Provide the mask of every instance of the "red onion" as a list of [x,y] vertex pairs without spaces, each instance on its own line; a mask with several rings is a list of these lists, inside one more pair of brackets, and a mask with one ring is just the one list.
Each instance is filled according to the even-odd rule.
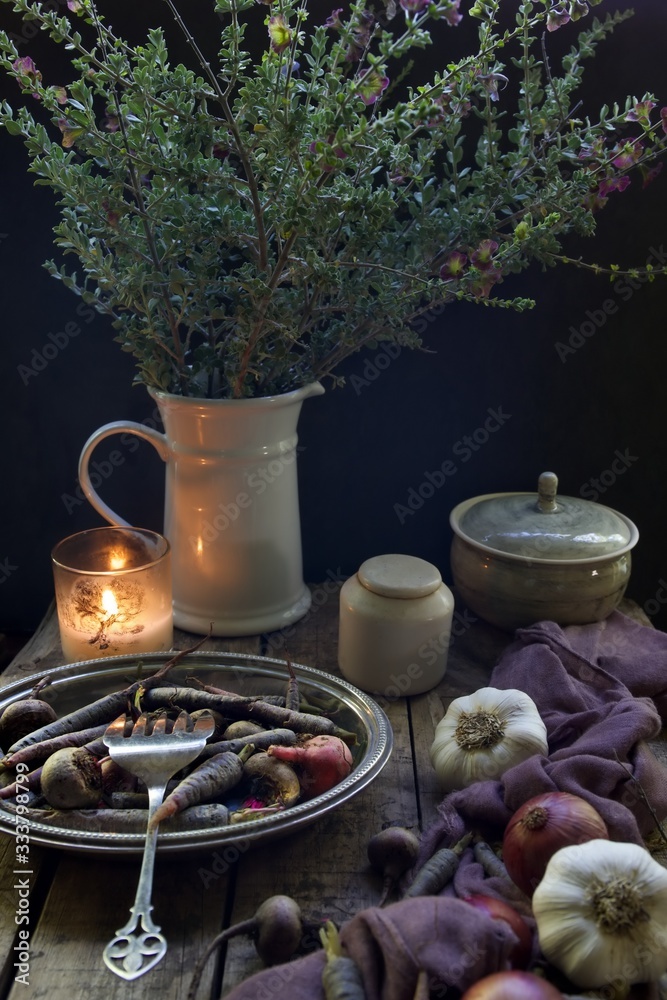
[[510,953],[509,960],[513,968],[526,969],[532,954],[532,934],[530,928],[518,912],[506,902],[492,897],[477,894],[464,898],[466,902],[488,914],[491,918],[503,920],[507,923],[519,941]]
[[461,1000],[563,1000],[563,994],[551,984],[539,976],[526,972],[510,971],[494,973],[480,980],[466,991]]
[[517,886],[530,897],[538,885],[553,854],[561,848],[586,842],[595,839],[609,839],[607,827],[599,813],[585,800],[571,793],[555,791],[541,794],[527,801],[513,815],[506,828],[503,841],[502,856],[508,873]]

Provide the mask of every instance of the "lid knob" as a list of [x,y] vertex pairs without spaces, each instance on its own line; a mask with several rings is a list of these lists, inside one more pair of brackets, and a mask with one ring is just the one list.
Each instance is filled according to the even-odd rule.
[[537,509],[543,513],[550,513],[557,510],[557,505],[556,498],[558,486],[558,478],[553,472],[544,472],[539,476],[538,485],[538,494]]

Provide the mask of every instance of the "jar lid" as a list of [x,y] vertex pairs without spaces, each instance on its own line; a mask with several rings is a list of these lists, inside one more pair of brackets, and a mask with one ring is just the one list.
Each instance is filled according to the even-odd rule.
[[366,589],[378,595],[399,599],[412,599],[426,596],[437,590],[442,582],[441,574],[436,567],[421,558],[400,554],[386,554],[367,559],[360,567],[357,575],[360,582]]
[[621,554],[635,546],[639,536],[637,528],[631,520],[613,509],[583,499],[557,495],[558,479],[553,473],[547,472],[539,476],[538,493],[499,493],[477,497],[457,505],[451,513],[450,522],[454,532],[464,539],[492,552],[502,552],[516,557],[554,561],[586,560]]

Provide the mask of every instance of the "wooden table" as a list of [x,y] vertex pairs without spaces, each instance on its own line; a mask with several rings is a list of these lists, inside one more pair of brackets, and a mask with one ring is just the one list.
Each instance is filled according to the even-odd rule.
[[[365,850],[370,837],[386,826],[397,824],[419,831],[431,821],[441,796],[428,758],[435,728],[451,699],[488,684],[491,671],[511,637],[458,608],[456,612],[447,674],[439,688],[425,695],[382,702],[393,728],[395,745],[391,760],[373,784],[332,814],[286,839],[239,853],[237,859],[224,859],[215,852],[157,856],[153,897],[155,918],[169,942],[167,954],[157,967],[131,984],[119,979],[104,967],[101,952],[116,930],[127,922],[139,872],[139,861],[73,854],[32,845],[29,865],[17,875],[15,839],[0,834],[1,897],[0,918],[0,954],[4,962],[0,983],[0,998],[67,1000],[83,995],[111,1000],[184,1000],[195,961],[219,930],[251,915],[269,895],[284,893],[296,898],[306,917],[341,922],[379,899],[379,877],[369,869]],[[232,651],[284,658],[286,646],[292,660],[337,674],[338,590],[332,585],[313,585],[314,603],[308,615],[285,635],[276,633],[263,637],[207,640],[202,649]],[[210,962],[197,997],[219,997],[261,967],[251,940],[235,939],[217,964]],[[0,677],[2,684],[49,669],[63,662],[55,616],[52,608],[36,634]],[[30,935],[29,989],[16,981],[17,909],[23,884],[29,891],[29,927]],[[189,648],[198,637],[177,631],[175,649]],[[647,624],[640,610],[627,601],[620,609]]]

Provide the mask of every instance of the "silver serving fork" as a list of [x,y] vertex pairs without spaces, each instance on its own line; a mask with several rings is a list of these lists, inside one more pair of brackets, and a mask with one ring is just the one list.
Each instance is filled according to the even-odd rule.
[[[130,920],[105,947],[103,958],[109,969],[124,979],[133,980],[153,968],[167,952],[167,941],[151,918],[152,907],[151,900],[155,853],[158,833],[158,825],[151,829],[150,821],[163,799],[168,780],[177,772],[197,757],[215,728],[213,718],[198,718],[192,730],[187,729],[189,715],[182,711],[175,721],[172,733],[166,734],[166,716],[157,718],[149,734],[150,722],[145,714],[140,716],[129,735],[124,735],[129,721],[122,715],[108,727],[103,738],[112,759],[144,782],[148,790],[149,802],[146,837],[139,881]],[[140,922],[142,930],[136,931]]]

